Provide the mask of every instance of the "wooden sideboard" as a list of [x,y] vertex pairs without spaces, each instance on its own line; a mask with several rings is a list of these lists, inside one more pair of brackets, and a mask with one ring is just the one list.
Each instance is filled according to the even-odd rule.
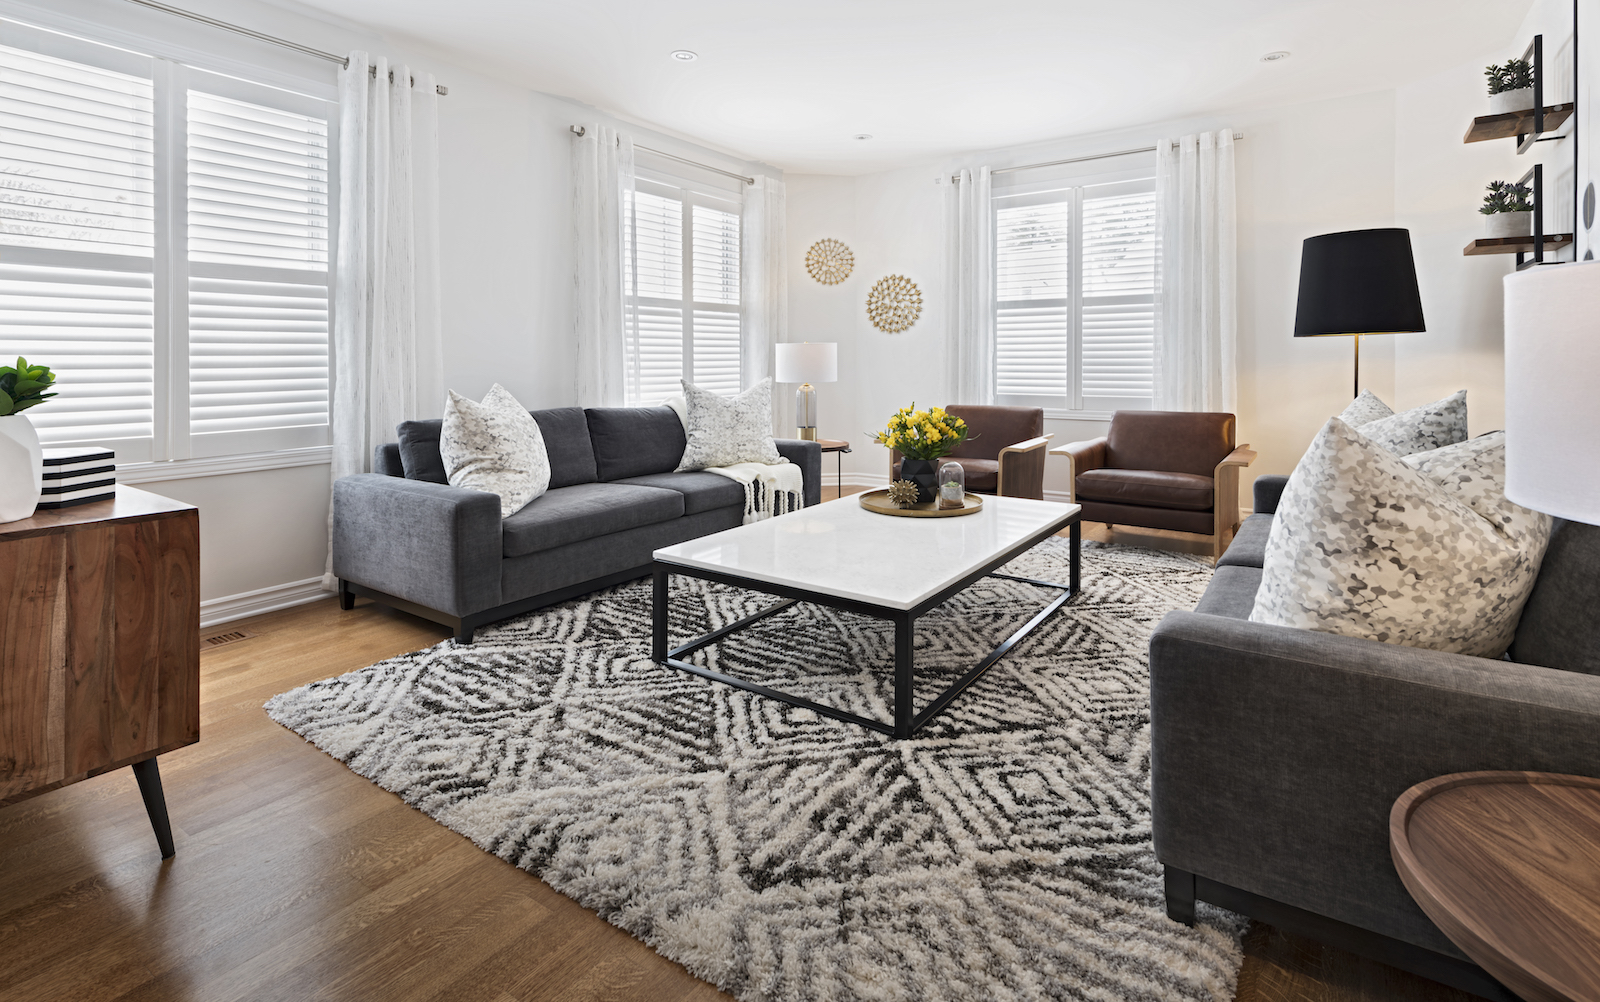
[[0,525],[0,807],[124,766],[132,765],[164,859],[175,853],[155,756],[199,740],[199,521],[196,507],[121,485],[114,499],[62,509],[39,511],[29,518]]

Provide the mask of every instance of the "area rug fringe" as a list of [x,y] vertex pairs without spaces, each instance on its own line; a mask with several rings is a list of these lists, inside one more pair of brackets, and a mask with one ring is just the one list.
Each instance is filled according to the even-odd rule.
[[[1147,635],[1167,610],[1192,607],[1212,573],[1202,558],[1086,543],[1082,593],[912,739],[903,742],[653,664],[648,656],[650,595],[647,581],[621,586],[483,630],[471,647],[447,642],[273,697],[270,717],[483,848],[521,867],[740,1000],[1207,1000],[1232,1000],[1241,959],[1242,919],[1206,908],[1194,929],[1168,920],[1150,839]],[[802,604],[698,656],[719,670],[763,681],[881,719],[890,718],[893,635],[886,623]],[[1020,583],[986,578],[918,624],[919,691],[932,694],[1034,613],[1051,593]],[[701,634],[766,605],[770,598],[709,583],[674,579],[672,636]],[[1066,542],[1053,538],[1009,566],[1009,572],[1064,581]]]

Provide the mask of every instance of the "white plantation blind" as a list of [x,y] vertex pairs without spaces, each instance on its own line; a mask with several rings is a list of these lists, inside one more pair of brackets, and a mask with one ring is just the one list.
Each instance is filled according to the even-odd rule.
[[320,443],[316,430],[328,424],[329,374],[329,133],[327,117],[190,88],[187,94],[187,240],[189,267],[189,421],[197,455]]
[[740,216],[727,200],[666,183],[640,179],[624,206],[630,223],[624,233],[624,284],[626,295],[626,391],[629,404],[653,404],[680,392],[682,378],[720,394],[736,394],[740,387],[741,306],[739,296]]
[[1155,198],[1152,180],[1137,180],[995,196],[996,394],[999,402],[1065,409],[1102,411],[1150,406],[1152,395],[1155,276]]

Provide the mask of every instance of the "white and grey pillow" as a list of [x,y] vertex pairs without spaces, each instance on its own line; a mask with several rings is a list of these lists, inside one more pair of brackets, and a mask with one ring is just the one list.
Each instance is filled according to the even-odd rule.
[[746,462],[777,464],[783,462],[772,437],[771,379],[764,380],[735,397],[723,397],[684,381],[682,385],[687,403],[686,448],[676,471],[691,471]]
[[510,516],[547,491],[550,479],[550,465],[542,433],[531,413],[497,382],[479,403],[450,391],[447,398],[440,438],[440,450],[448,481],[452,486],[496,494],[500,497],[502,518]]
[[1393,416],[1395,412],[1375,394],[1370,390],[1364,390],[1337,416],[1346,423],[1358,429],[1363,425],[1376,420]]
[[1339,415],[1340,419],[1371,440],[1399,456],[1405,456],[1465,441],[1468,431],[1466,391],[1462,390],[1438,401],[1396,413],[1368,389],[1363,392]]
[[1322,429],[1290,478],[1278,506],[1266,548],[1262,579],[1250,621],[1346,635],[1401,645],[1489,657],[1499,656],[1509,645],[1549,540],[1551,518],[1512,504],[1504,498],[1504,436],[1495,434],[1402,459],[1335,417]]

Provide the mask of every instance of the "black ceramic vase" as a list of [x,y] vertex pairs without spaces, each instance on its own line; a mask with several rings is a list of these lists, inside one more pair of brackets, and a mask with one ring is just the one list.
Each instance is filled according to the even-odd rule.
[[937,470],[942,460],[923,460],[904,458],[901,463],[900,478],[915,483],[918,488],[918,503],[935,501],[937,494]]

